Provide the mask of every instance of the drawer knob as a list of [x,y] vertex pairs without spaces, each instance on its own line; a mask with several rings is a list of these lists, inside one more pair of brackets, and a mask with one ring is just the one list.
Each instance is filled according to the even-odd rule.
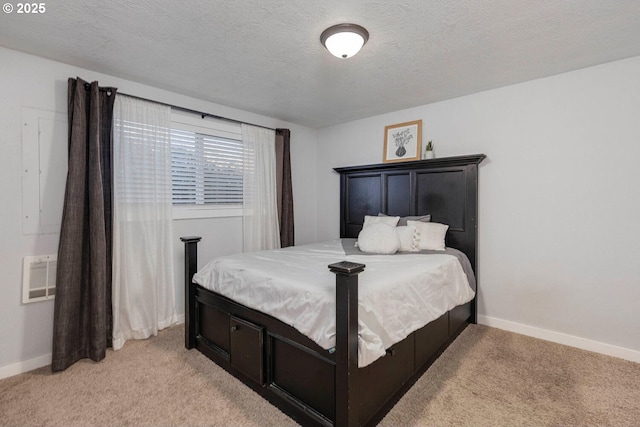
[[386,350],[386,354],[390,356],[394,356],[396,351],[396,349],[392,348]]
[[237,330],[238,330],[238,326],[236,325],[232,326],[231,327],[231,331],[233,332]]

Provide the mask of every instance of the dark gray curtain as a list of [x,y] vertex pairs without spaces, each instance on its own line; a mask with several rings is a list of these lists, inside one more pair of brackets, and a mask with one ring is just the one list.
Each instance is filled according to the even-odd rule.
[[112,230],[111,225],[111,147],[113,108],[116,92],[116,88],[99,88],[97,81],[90,84],[80,78],[68,80],[68,114],[69,118],[68,169],[57,264],[52,361],[52,371],[62,371],[83,357],[98,361],[105,357],[107,347],[111,345],[112,328],[111,285]]
[[290,129],[276,129],[276,172],[278,196],[278,211],[279,217],[281,248],[295,245],[294,226],[293,195],[292,188],[291,172],[290,149]]

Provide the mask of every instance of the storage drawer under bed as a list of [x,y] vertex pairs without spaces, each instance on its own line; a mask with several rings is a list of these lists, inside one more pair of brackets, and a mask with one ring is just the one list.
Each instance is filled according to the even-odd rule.
[[215,306],[199,301],[196,306],[199,320],[197,325],[196,336],[210,348],[224,358],[233,367],[258,384],[264,384],[264,340],[263,327],[233,315]]

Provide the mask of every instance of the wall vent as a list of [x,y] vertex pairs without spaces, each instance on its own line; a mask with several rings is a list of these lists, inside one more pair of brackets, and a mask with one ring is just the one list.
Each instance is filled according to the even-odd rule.
[[55,286],[57,262],[57,253],[51,255],[29,256],[24,256],[23,271],[23,294],[22,303],[28,303],[53,299],[55,295]]

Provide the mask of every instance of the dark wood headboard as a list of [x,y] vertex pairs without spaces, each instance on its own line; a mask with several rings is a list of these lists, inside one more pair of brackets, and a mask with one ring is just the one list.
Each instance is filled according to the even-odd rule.
[[446,238],[446,245],[465,252],[476,272],[478,188],[478,165],[486,156],[482,154],[416,161],[337,168],[333,169],[341,175],[340,189],[340,237],[357,237],[362,228],[365,215],[377,215],[381,213],[395,216],[422,215],[431,214],[432,221],[450,225]]

